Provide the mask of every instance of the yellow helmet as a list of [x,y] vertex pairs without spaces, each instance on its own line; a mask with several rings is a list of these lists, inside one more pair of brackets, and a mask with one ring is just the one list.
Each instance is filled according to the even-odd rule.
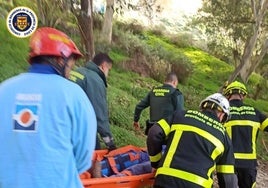
[[240,82],[236,81],[235,81],[231,83],[223,90],[223,94],[226,96],[228,96],[232,94],[241,94],[245,96],[248,94],[247,90],[244,84]]

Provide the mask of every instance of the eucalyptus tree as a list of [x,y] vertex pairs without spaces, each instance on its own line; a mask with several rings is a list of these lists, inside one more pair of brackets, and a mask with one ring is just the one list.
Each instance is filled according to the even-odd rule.
[[125,11],[135,10],[140,12],[140,15],[144,15],[145,16],[150,20],[152,20],[156,14],[160,11],[160,5],[159,5],[161,0],[135,0],[137,1],[129,0],[106,0],[106,11],[105,11],[103,23],[101,32],[101,36],[100,36],[103,41],[109,44],[112,42],[112,33],[113,21],[114,13],[115,13],[122,16],[123,18]]
[[80,31],[81,35],[82,42],[85,48],[85,56],[86,60],[91,60],[95,53],[94,45],[93,26],[93,0],[70,0],[71,4],[71,9],[73,13],[77,19],[78,27]]
[[232,74],[229,77],[228,82],[233,81],[238,76],[245,82],[247,82],[249,77],[262,62],[263,58],[267,53],[268,47],[268,0],[203,0],[203,7],[200,9],[195,21],[197,23],[204,28],[205,32],[210,36],[209,38],[210,42],[222,46],[224,46],[228,53],[232,55],[232,60],[236,68]]
[[111,43],[112,39],[112,33],[113,21],[113,17],[115,9],[114,4],[115,4],[115,0],[106,0],[106,9],[105,11],[103,23],[101,33],[101,40],[109,44]]

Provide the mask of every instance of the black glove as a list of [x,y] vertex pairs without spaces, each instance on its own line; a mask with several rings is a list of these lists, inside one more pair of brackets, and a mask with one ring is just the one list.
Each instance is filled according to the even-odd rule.
[[108,147],[108,151],[111,151],[117,149],[115,145],[112,145]]
[[[113,138],[109,138],[108,140],[107,138],[108,142],[105,142],[105,144],[107,147],[108,151],[111,151],[116,149],[116,146],[113,140]],[[104,140],[106,140],[105,138]]]

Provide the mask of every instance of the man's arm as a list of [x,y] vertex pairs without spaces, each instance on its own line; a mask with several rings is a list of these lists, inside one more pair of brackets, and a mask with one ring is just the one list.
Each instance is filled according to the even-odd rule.
[[73,114],[72,112],[73,126],[71,136],[71,141],[73,145],[73,151],[77,168],[79,174],[83,173],[91,167],[91,161],[95,147],[96,137],[97,125],[96,116],[93,108],[90,102],[84,92],[80,91],[76,91],[76,97],[80,100],[72,105],[75,105],[69,108],[72,108]]
[[165,142],[168,135],[170,131],[169,119],[173,117],[171,115],[169,118],[160,120],[152,126],[149,130],[147,138],[147,147],[151,163],[152,167],[157,168],[158,164],[159,163],[162,156],[162,145],[165,145]]
[[176,110],[184,110],[184,97],[181,93],[180,95],[177,95],[177,101]]
[[150,106],[150,93],[148,93],[136,106],[134,112],[134,116],[133,120],[134,118],[133,126],[135,129],[139,129],[140,127],[139,123],[138,122],[140,118],[140,116],[143,110],[148,107]]
[[234,167],[235,161],[233,149],[231,141],[229,137],[225,131],[224,152],[220,158],[221,159],[217,162],[216,167],[217,172],[218,184],[220,188],[237,188],[238,186],[237,181],[237,177],[235,173]]
[[177,89],[173,92],[172,97],[172,103],[174,107],[174,111],[184,110],[184,97],[181,92]]

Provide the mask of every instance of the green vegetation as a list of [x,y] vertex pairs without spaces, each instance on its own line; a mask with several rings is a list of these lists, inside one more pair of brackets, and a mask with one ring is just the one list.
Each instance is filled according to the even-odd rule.
[[[203,98],[212,93],[217,92],[234,69],[232,66],[218,59],[199,49],[192,47],[182,47],[185,43],[182,45],[172,36],[164,36],[155,32],[142,31],[139,27],[139,32],[127,31],[126,25],[122,31],[118,26],[114,35],[115,41],[113,45],[108,48],[112,49],[109,53],[115,62],[114,66],[109,75],[108,80],[108,101],[110,116],[111,128],[118,146],[129,144],[140,146],[145,146],[145,141],[146,137],[143,134],[143,130],[139,131],[135,131],[132,126],[133,120],[133,114],[135,106],[147,93],[152,87],[157,86],[162,83],[164,75],[170,70],[175,70],[179,75],[181,81],[178,87],[183,93],[185,97],[185,104],[186,108],[198,109],[198,104]],[[28,46],[28,39],[21,39],[13,37],[7,30],[4,20],[0,20],[0,37],[1,41],[0,46],[1,53],[0,54],[0,82],[10,77],[27,70],[28,65],[27,60]],[[245,101],[268,114],[268,94],[264,92],[254,101],[252,97],[255,95],[256,86],[261,83],[262,79],[259,75],[253,74],[248,82],[249,98]],[[267,159],[267,150],[261,146],[265,135],[263,132],[258,140],[259,144],[258,150],[260,157]],[[140,122],[142,127],[145,125],[145,121],[149,115],[148,109],[143,112]]]

